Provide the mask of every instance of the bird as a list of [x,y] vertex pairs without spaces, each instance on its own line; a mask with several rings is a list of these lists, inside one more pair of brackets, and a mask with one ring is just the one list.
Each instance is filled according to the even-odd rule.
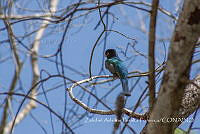
[[113,77],[118,77],[120,80],[122,85],[122,89],[123,89],[122,95],[127,96],[131,96],[131,94],[129,90],[128,83],[128,77],[127,79],[128,74],[128,70],[123,63],[123,61],[119,58],[115,49],[108,49],[105,51],[105,55],[107,59],[105,61],[105,68],[109,70],[109,72],[113,74]]

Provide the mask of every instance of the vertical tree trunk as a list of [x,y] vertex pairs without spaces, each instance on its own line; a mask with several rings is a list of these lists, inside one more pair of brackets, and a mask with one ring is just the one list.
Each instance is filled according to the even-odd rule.
[[189,83],[189,75],[191,66],[192,58],[195,46],[196,43],[200,35],[200,0],[185,0],[184,5],[176,26],[173,36],[171,40],[170,46],[166,68],[159,93],[157,101],[150,117],[150,121],[147,126],[147,133],[152,134],[160,133],[165,134],[169,134],[173,133],[173,126],[174,122],[166,122],[168,118],[176,118],[180,108],[185,86]]

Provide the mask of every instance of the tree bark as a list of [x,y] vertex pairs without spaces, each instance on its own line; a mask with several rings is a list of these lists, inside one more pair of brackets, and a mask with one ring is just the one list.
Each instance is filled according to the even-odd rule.
[[149,124],[148,122],[147,127],[147,133],[150,134],[162,133],[163,134],[170,134],[174,132],[174,127],[175,122],[165,122],[171,118],[178,118],[179,109],[181,108],[182,98],[184,94],[184,89],[189,81],[189,76],[195,45],[200,35],[200,20],[199,16],[200,12],[200,0],[185,0],[182,11],[178,20],[173,36],[171,40],[170,46],[167,63],[163,78],[156,103],[150,116]]

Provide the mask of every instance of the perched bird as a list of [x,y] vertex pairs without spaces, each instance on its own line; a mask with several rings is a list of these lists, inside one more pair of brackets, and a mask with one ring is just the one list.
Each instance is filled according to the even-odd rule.
[[107,58],[105,62],[105,65],[106,69],[107,69],[112,73],[114,77],[118,77],[120,79],[122,86],[123,91],[122,94],[126,96],[131,96],[131,94],[128,87],[128,78],[127,80],[128,71],[126,67],[124,66],[123,62],[118,56],[115,49],[107,49],[105,53],[105,55]]

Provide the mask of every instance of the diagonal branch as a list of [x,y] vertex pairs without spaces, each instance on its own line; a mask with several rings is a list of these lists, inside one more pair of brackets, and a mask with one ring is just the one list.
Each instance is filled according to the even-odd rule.
[[[181,106],[178,113],[178,117],[181,118],[186,118],[198,109],[200,105],[200,73],[195,79],[190,82],[189,83],[186,87],[184,91],[184,95],[182,101]],[[175,128],[179,126],[182,122],[174,122],[176,123],[172,126]]]
[[[189,79],[189,76],[192,63],[192,58],[194,51],[194,49],[200,35],[200,20],[199,16],[200,12],[200,1],[196,0],[185,0],[184,5],[176,26],[173,36],[171,40],[167,63],[166,68],[161,85],[157,100],[150,116],[150,120],[159,120],[163,118],[177,118],[179,110],[181,106],[182,97],[184,94],[184,90],[186,86]],[[172,122],[167,123],[161,122],[149,122],[147,126],[147,133],[152,134],[150,133],[155,133],[160,132],[158,133],[166,134],[173,133],[174,129],[173,127],[174,123]]]
[[[199,108],[200,104],[200,74],[198,74],[196,78],[188,83],[188,84],[184,90],[184,96],[182,98],[181,106],[178,112],[177,119],[181,119],[180,120],[174,123],[173,126],[174,129],[178,127],[181,123],[185,121],[184,119],[185,119]],[[140,133],[145,134],[147,133],[147,129],[146,127],[148,126],[145,126],[142,131],[142,132]],[[165,122],[167,118],[162,118],[164,119],[163,121]]]
[[[35,41],[32,46],[32,52],[31,57],[32,71],[33,75],[32,82],[32,86],[36,84],[39,78],[39,73],[38,60],[37,56],[39,51],[40,41],[45,30],[49,23],[49,21],[45,21],[45,19],[41,25],[41,29],[37,32],[35,39]],[[15,118],[8,123],[5,128],[5,133],[12,133],[12,131],[15,125],[19,124],[30,112],[32,109],[36,107],[36,102],[32,100],[31,99],[27,105],[26,103],[26,105],[22,111],[15,116]],[[51,0],[50,5],[50,11],[51,13],[55,13],[58,1],[59,0]],[[30,96],[31,98],[36,99],[37,86],[32,91]],[[47,17],[48,20],[51,17]]]
[[[69,88],[67,89],[70,97],[73,101],[79,105],[84,109],[91,113],[105,115],[115,115],[117,114],[117,110],[113,110],[109,108],[108,109],[110,110],[100,110],[92,108],[91,108],[84,103],[80,100],[76,98],[73,94],[73,89],[77,86],[79,86],[83,88],[83,89],[85,88],[81,86],[81,84],[92,81],[94,79],[107,77],[109,76],[93,76],[93,77],[79,81],[75,83]],[[123,108],[122,112],[127,115],[133,118],[136,118],[142,120],[146,120],[148,117],[148,113],[143,114],[139,114],[134,112],[133,111],[126,108]]]
[[[9,89],[9,92],[13,92],[17,84],[22,67],[23,64],[21,63],[19,55],[16,48],[16,43],[14,39],[14,34],[11,26],[9,22],[10,21],[6,19],[5,18],[4,23],[6,26],[8,33],[8,35],[9,39],[13,54],[13,58],[16,65],[15,66],[15,72]],[[6,102],[4,107],[3,110],[2,121],[1,119],[0,133],[4,133],[7,120],[8,116],[8,110],[10,103],[11,101],[12,103],[12,94],[11,96],[7,96]]]

